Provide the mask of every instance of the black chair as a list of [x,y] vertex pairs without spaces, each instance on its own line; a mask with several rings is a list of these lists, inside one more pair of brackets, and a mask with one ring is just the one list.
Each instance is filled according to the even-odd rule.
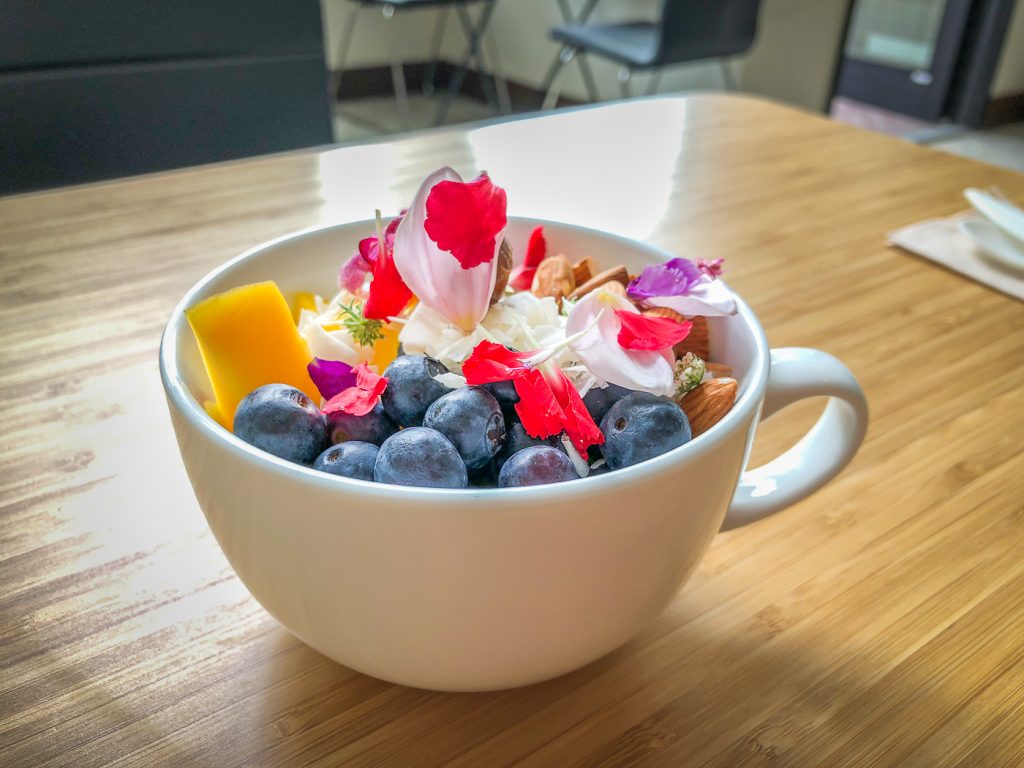
[[[424,94],[432,93],[434,88],[434,66],[439,56],[439,51],[450,8],[455,8],[467,40],[467,48],[462,61],[457,66],[437,113],[436,124],[441,125],[451,102],[461,89],[470,64],[475,61],[488,99],[498,112],[509,112],[508,88],[495,60],[492,75],[488,73],[483,50],[483,38],[492,17],[497,0],[347,0],[350,4],[342,33],[337,59],[339,78],[343,77],[344,69],[360,9],[371,6],[380,8],[385,17],[390,18],[400,11],[436,8],[438,13],[433,34],[430,63],[424,79]],[[403,66],[396,45],[392,44],[390,66],[394,93],[402,111],[408,113],[408,98]],[[475,21],[470,16],[468,6],[478,2],[482,7]],[[500,82],[502,89],[499,93],[495,81]]]
[[[622,64],[619,77],[624,97],[630,97],[629,78],[633,70],[654,70],[648,93],[656,89],[663,66],[713,59],[719,59],[727,89],[735,86],[726,58],[749,51],[756,37],[759,0],[662,0],[658,21],[592,25],[578,24],[555,27],[550,36],[563,46],[558,58],[552,65],[545,86],[544,109],[555,106],[563,83],[566,65],[579,54],[592,53]],[[584,80],[591,100],[599,99],[591,77]]]

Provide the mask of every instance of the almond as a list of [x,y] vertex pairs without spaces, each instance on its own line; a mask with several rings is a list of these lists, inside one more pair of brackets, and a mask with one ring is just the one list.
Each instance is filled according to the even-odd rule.
[[604,271],[595,275],[587,281],[577,287],[567,296],[571,300],[577,300],[585,296],[597,288],[601,286],[614,281],[619,283],[624,287],[628,286],[629,278],[628,272],[624,266],[619,266]]
[[730,378],[719,378],[706,381],[685,395],[678,402],[688,417],[693,437],[701,434],[709,429],[728,413],[735,401],[738,389],[737,380]]
[[513,265],[513,255],[511,247],[507,239],[502,239],[497,257],[497,267],[495,285],[490,298],[490,305],[496,303],[504,294]]
[[544,259],[537,267],[531,287],[531,292],[538,297],[552,296],[560,305],[562,298],[572,293],[575,287],[575,281],[572,268],[564,254]]
[[686,318],[681,314],[669,308],[663,307],[652,307],[643,310],[642,314],[649,316],[664,318],[673,320],[680,323],[686,321]]
[[590,280],[594,273],[595,269],[594,262],[589,258],[585,258],[572,265],[576,285],[581,285]]
[[695,316],[689,319],[693,326],[687,337],[674,346],[673,350],[677,357],[684,355],[688,352],[692,352],[705,361],[709,358],[709,332],[707,320],[702,316]]

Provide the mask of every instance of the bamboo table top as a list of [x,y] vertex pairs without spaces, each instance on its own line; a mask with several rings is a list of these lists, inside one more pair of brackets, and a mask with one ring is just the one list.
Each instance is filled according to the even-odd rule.
[[[0,200],[0,754],[1,766],[564,766],[575,765],[1012,766],[1024,762],[1024,305],[884,244],[890,228],[963,209],[962,187],[995,185],[1024,202],[1024,176],[844,126],[757,99],[709,95],[614,105],[492,126],[448,129],[365,146],[296,153]],[[404,206],[425,174],[445,163],[467,174],[486,168],[509,192],[510,212],[597,226],[657,243],[686,256],[726,257],[727,278],[759,314],[773,346],[818,346],[842,358],[861,380],[873,411],[868,438],[850,467],[824,490],[771,519],[719,536],[698,571],[665,613],[627,646],[582,670],[543,684],[507,692],[455,695],[396,687],[342,668],[302,644],[265,613],[235,578],[204,523],[178,456],[157,373],[158,338],[170,309],[191,284],[220,262],[264,240],[321,222],[361,219]],[[778,454],[817,416],[809,406],[764,424],[754,460]]]

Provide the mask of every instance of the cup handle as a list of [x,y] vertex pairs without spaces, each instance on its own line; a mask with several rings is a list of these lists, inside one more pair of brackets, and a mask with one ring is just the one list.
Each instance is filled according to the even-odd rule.
[[854,456],[864,437],[868,421],[867,401],[857,381],[843,363],[825,352],[804,348],[771,349],[771,365],[760,419],[766,419],[792,403],[805,398],[827,396],[829,400],[819,420],[797,444],[767,464],[744,472],[722,526],[723,531],[749,524],[781,510],[810,495],[838,474]]

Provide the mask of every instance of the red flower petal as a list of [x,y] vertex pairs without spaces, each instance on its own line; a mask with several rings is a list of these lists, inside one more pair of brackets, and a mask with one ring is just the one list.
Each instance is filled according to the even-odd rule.
[[523,264],[514,268],[511,273],[509,283],[515,290],[530,290],[537,267],[545,257],[547,248],[542,226],[538,226],[531,233],[525,257]]
[[498,344],[488,341],[481,341],[474,349],[470,356],[463,362],[462,370],[468,384],[476,386],[482,384],[513,379],[525,376],[529,371],[523,365],[523,361],[531,353],[518,353]]
[[426,200],[426,218],[424,225],[426,233],[440,249],[451,253],[465,270],[492,261],[496,254],[497,236],[506,225],[506,192],[494,185],[485,172],[472,182],[441,181],[432,188]]
[[670,348],[687,337],[691,331],[692,323],[688,321],[680,322],[667,318],[649,316],[624,310],[616,310],[615,314],[621,322],[621,328],[617,337],[618,342],[623,349],[640,350],[660,350]]
[[329,400],[322,409],[323,413],[328,414],[336,411],[340,411],[355,416],[362,416],[370,413],[376,405],[387,386],[389,380],[380,376],[369,369],[365,362],[352,369],[356,376],[356,384],[342,391]]
[[563,430],[563,411],[549,385],[540,370],[534,368],[514,381],[515,389],[520,398],[514,407],[528,435],[537,438],[544,438],[558,434]]
[[515,408],[527,433],[534,438],[543,438],[565,432],[579,452],[583,455],[591,445],[598,445],[604,442],[604,436],[584,406],[582,399],[572,383],[560,369],[555,368],[553,373],[545,375],[538,369],[530,370],[526,376],[516,379],[514,384],[520,399]]
[[576,389],[561,370],[560,388],[556,388],[556,396],[562,405],[563,413],[563,427],[573,444],[581,454],[585,455],[588,448],[592,445],[599,445],[605,442],[604,436],[586,408],[582,398]]
[[481,341],[463,364],[462,370],[468,384],[477,385],[511,379],[520,398],[514,407],[527,433],[536,438],[545,438],[565,431],[580,452],[585,452],[589,446],[604,443],[604,437],[588,412],[577,390],[562,370],[549,363],[543,368],[527,368],[522,362],[534,352],[516,352],[490,341]]
[[382,253],[376,236],[365,238],[359,244],[360,253],[372,266],[372,278],[369,288],[367,300],[363,308],[363,314],[365,318],[385,320],[390,317],[399,315],[412,298],[412,292],[402,279],[393,259],[394,233],[402,217],[400,216],[390,222],[384,235],[384,248]]

